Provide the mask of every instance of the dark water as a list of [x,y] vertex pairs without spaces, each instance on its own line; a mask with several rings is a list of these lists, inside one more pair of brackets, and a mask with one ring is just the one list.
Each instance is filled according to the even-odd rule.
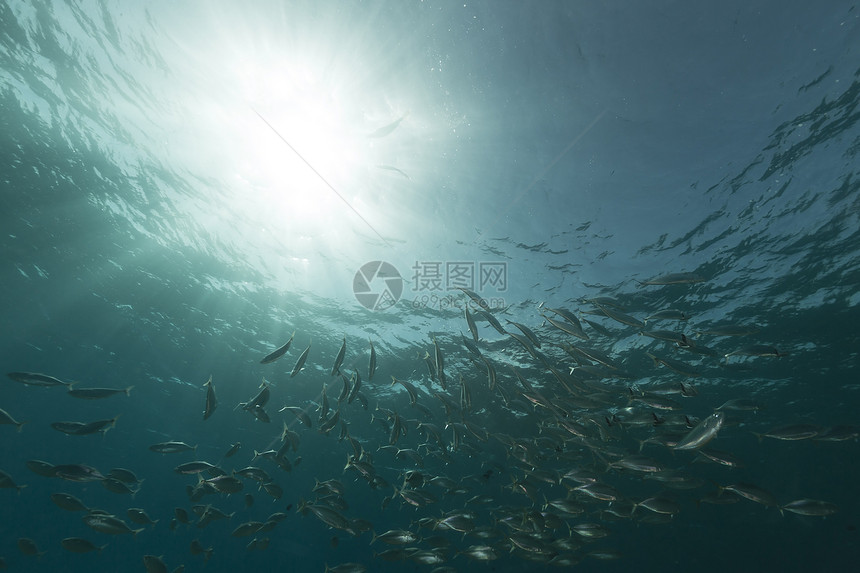
[[[826,12],[803,3],[739,2],[704,8],[677,2],[540,4],[259,2],[248,8],[214,4],[4,3],[0,7],[0,218],[1,361],[5,371],[43,372],[83,387],[133,388],[130,395],[80,401],[57,389],[2,383],[0,406],[25,427],[4,426],[1,467],[23,490],[2,489],[0,554],[14,571],[140,570],[147,553],[188,571],[284,570],[323,571],[325,565],[359,562],[371,571],[434,570],[539,571],[566,557],[580,570],[851,571],[860,556],[857,445],[860,242],[858,11],[851,2],[830,3]],[[744,467],[718,466],[694,452],[646,442],[641,453],[696,483],[684,490],[616,465],[648,438],[680,434],[730,399],[752,400],[762,409],[729,412],[717,438],[706,446],[736,456]],[[405,528],[422,538],[406,547],[429,552],[434,535],[449,540],[436,565],[374,557],[389,546],[297,512],[300,502],[316,500],[315,480],[342,480],[345,518],[368,520],[376,533]],[[498,374],[497,389],[488,388],[486,366],[462,344],[467,298],[456,286],[470,287],[494,305],[494,317],[530,326],[568,389],[516,341],[479,319],[480,350]],[[190,501],[185,488],[198,482],[172,469],[193,458],[217,464],[227,472],[258,464],[284,492],[277,500],[246,478],[242,492]],[[97,533],[49,499],[62,491],[127,520],[126,508],[143,507],[158,523],[135,536]],[[143,480],[133,498],[101,486],[35,475],[26,461],[131,469]],[[604,315],[588,299],[608,295],[639,321],[662,309],[684,310],[689,321],[650,321],[645,328],[684,333],[704,354],[647,336]],[[798,515],[723,492],[720,505],[701,502],[726,485],[751,483],[773,494],[779,506],[805,497],[834,503],[839,511],[825,517]],[[366,262],[388,261],[403,279],[370,281],[371,294],[402,286],[396,306],[371,311],[355,296],[356,274]],[[363,398],[339,404],[339,421],[329,435],[319,432],[322,388],[334,413],[344,382],[329,373],[345,336],[344,374],[361,373]],[[591,376],[562,348],[567,343],[600,350],[632,378]],[[573,468],[587,468],[624,498],[610,504],[571,490],[579,484],[562,476]],[[455,481],[456,493],[432,484],[407,486],[437,500],[416,508],[398,494],[410,469]],[[585,342],[548,325],[541,303],[598,323]],[[175,510],[199,503],[236,513],[229,521],[169,526]],[[301,438],[289,473],[253,453],[280,446],[284,421]],[[486,537],[431,528],[419,521],[465,511]],[[66,436],[50,424],[118,417],[105,435]],[[372,485],[346,464],[353,451],[346,432],[368,453],[381,480]],[[255,396],[264,377],[270,383],[269,424],[234,406]],[[799,440],[756,439],[755,434],[794,424],[815,425],[819,435]],[[244,521],[265,521],[274,511],[288,514],[273,530],[239,538],[230,533]],[[432,379],[424,358],[436,339],[444,359],[447,387]],[[673,500],[680,510],[670,518],[630,505],[654,496]],[[630,398],[658,390],[679,404],[677,412],[657,409]],[[395,411],[405,427],[395,447],[419,451],[423,467],[389,447]],[[66,537],[85,537],[105,550],[79,556],[60,547]],[[643,287],[636,282],[683,271],[704,281]],[[197,446],[196,453],[156,454],[148,446],[171,439]],[[744,338],[694,333],[725,324],[756,328]],[[723,356],[751,344],[775,347],[781,357]],[[691,378],[657,365],[645,353],[683,362],[697,371]],[[570,496],[585,513],[564,517],[545,502]],[[498,559],[485,562],[457,554],[475,545],[491,546]],[[205,382],[212,375],[219,405],[204,421]],[[288,355],[269,365],[258,362],[296,332]],[[609,534],[593,541],[568,528],[597,523]],[[299,425],[282,405],[307,409],[314,427]],[[215,549],[208,563],[188,550],[193,539]],[[32,538],[44,556],[22,555],[17,539]],[[378,371],[368,380],[369,339],[378,352]],[[392,375],[416,386],[418,409]],[[417,428],[420,421],[442,427],[439,441]],[[297,357],[310,344],[306,367],[291,379]],[[462,407],[460,377],[471,391],[471,406]],[[248,550],[249,541],[268,537],[268,549]],[[512,547],[512,539],[537,543],[533,551]],[[847,439],[823,439],[837,426]]]

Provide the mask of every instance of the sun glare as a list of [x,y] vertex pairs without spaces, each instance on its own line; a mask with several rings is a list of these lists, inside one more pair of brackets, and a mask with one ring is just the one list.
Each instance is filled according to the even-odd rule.
[[271,35],[263,25],[237,34],[235,27],[218,20],[224,34],[189,39],[182,47],[189,88],[185,96],[189,105],[188,122],[178,125],[172,160],[192,165],[223,186],[222,204],[210,204],[227,224],[218,229],[228,243],[235,244],[274,265],[295,266],[295,262],[282,256],[297,256],[316,262],[319,256],[364,259],[381,246],[387,247],[408,231],[404,212],[417,181],[419,151],[426,140],[418,135],[425,126],[412,84],[403,77],[388,74],[387,55],[361,43],[352,46],[302,29],[289,37]]
[[[363,97],[352,92],[347,99],[341,96],[342,86],[353,84],[348,77],[336,77],[335,72],[319,73],[325,68],[305,62],[280,62],[276,67],[270,62],[241,62],[236,71],[241,97],[247,101],[246,123],[242,125],[238,145],[241,158],[236,164],[237,178],[245,182],[247,198],[264,208],[270,221],[266,226],[273,229],[277,224],[272,219],[292,222],[286,233],[310,236],[336,235],[338,229],[351,225],[367,227],[371,214],[358,209],[372,209],[372,198],[366,196],[378,149],[372,136],[374,129],[392,121],[391,117],[369,121],[366,112],[359,107]],[[377,230],[364,228],[372,235]]]
[[[392,51],[392,43],[380,41],[378,29],[357,29],[350,21],[330,29],[331,21],[339,21],[340,5],[332,5],[331,14],[313,7],[313,17],[299,27],[291,7],[281,16],[263,20],[237,5],[236,12],[209,13],[200,25],[199,14],[189,12],[186,19],[170,18],[170,46],[175,52],[175,71],[162,86],[179,103],[166,120],[171,123],[158,134],[164,161],[189,174],[189,180],[200,189],[194,201],[184,201],[178,208],[224,245],[226,255],[243,259],[276,282],[295,285],[296,278],[349,286],[357,263],[378,259],[383,248],[389,254],[434,226],[423,210],[436,203],[422,189],[438,173],[427,168],[443,157],[450,133],[447,115],[437,116],[426,88],[439,80],[427,77],[421,64]],[[333,280],[320,274],[337,268],[350,275]]]
[[[356,136],[357,126],[352,126],[332,87],[319,79],[306,67],[298,66],[275,75],[269,70],[260,70],[249,64],[246,72],[251,76],[247,92],[249,107],[260,117],[252,117],[252,124],[249,128],[253,135],[253,145],[245,151],[251,160],[259,162],[261,170],[267,173],[273,185],[287,184],[290,188],[318,196],[317,190],[332,193],[323,180],[334,186],[351,179],[363,161],[361,154],[362,143]],[[285,193],[286,206],[291,206],[288,197],[296,193]]]

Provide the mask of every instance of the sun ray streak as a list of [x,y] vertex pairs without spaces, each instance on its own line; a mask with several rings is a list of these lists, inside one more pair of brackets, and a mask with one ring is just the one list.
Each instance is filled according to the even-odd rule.
[[319,178],[331,191],[335,193],[340,200],[345,204],[373,231],[388,247],[392,246],[370,223],[367,219],[360,214],[357,209],[353,206],[339,193],[335,187],[328,182],[322,174],[318,171],[290,144],[288,140],[281,135],[256,109],[252,108],[256,115],[286,144]]

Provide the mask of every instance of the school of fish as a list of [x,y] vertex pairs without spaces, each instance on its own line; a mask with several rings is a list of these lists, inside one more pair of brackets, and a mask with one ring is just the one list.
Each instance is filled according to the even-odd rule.
[[[614,540],[619,521],[658,525],[682,519],[701,504],[758,503],[765,510],[817,519],[840,511],[836,502],[813,497],[785,498],[778,483],[753,483],[727,478],[732,470],[754,462],[717,448],[724,435],[743,435],[755,440],[856,442],[860,429],[849,425],[818,426],[804,421],[763,428],[755,417],[766,406],[745,395],[710,404],[698,382],[714,379],[731,364],[781,359],[792,354],[755,339],[755,325],[706,323],[690,329],[681,293],[674,308],[626,309],[623,294],[582,299],[576,311],[542,303],[526,324],[508,319],[505,309],[493,309],[476,293],[462,288],[464,316],[446,332],[432,333],[409,371],[392,371],[376,353],[381,341],[340,338],[333,364],[313,365],[311,340],[285,369],[279,367],[288,356],[297,333],[258,360],[262,380],[248,399],[235,407],[253,417],[258,443],[215,443],[224,453],[220,460],[196,459],[205,435],[152,443],[148,452],[135,451],[108,470],[64,459],[27,461],[26,467],[7,467],[0,471],[0,487],[28,496],[25,480],[55,480],[57,492],[32,504],[47,511],[79,512],[91,536],[74,533],[52,540],[17,539],[21,554],[37,559],[46,541],[72,553],[101,552],[115,535],[146,535],[149,528],[216,530],[215,536],[248,538],[247,551],[264,551],[279,543],[279,524],[288,519],[306,519],[306,526],[332,531],[332,552],[340,535],[364,538],[369,548],[366,562],[330,563],[325,572],[354,573],[373,570],[376,560],[424,565],[434,573],[461,570],[463,562],[523,559],[544,566],[570,567],[584,560],[629,559]],[[178,457],[171,483],[187,492],[187,504],[164,516],[163,508],[129,507],[124,514],[91,507],[78,497],[75,484],[98,482],[110,493],[132,500],[150,476],[138,461],[148,455]],[[325,435],[343,470],[334,475],[316,475],[313,489],[297,490],[283,485],[301,463],[302,437],[311,431]],[[17,420],[15,404],[2,404],[0,422],[16,430],[3,438],[9,444],[29,425],[44,424],[67,436],[102,435],[123,425],[122,416],[109,414],[100,420]],[[51,373],[9,371],[9,380],[87,400],[133,400],[132,388],[100,388],[69,384]],[[141,570],[152,572],[183,571],[186,559],[217,560],[220,548],[195,536],[186,555],[140,555]],[[640,282],[638,289],[685,289],[705,280],[693,273],[675,273]],[[200,409],[188,414],[207,420],[218,416],[218,375],[214,373],[201,386]],[[372,496],[389,521],[375,524],[350,510],[350,500]],[[616,340],[635,333],[651,341],[643,348],[615,350]],[[314,389],[317,399],[292,402],[291,383]],[[228,512],[219,508],[230,495],[244,498],[244,510]],[[244,520],[242,513],[264,505],[269,517]],[[269,407],[273,396],[284,406]],[[266,494],[256,502],[251,490]]]

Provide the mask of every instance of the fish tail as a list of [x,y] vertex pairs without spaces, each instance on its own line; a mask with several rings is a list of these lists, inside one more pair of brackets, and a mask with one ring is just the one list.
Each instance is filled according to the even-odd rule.
[[28,421],[24,421],[16,423],[17,431],[18,432],[20,433],[22,430],[24,425],[28,423]]
[[607,472],[611,469],[613,468],[613,464],[607,459],[603,456],[599,454],[595,449],[592,453],[597,458],[601,461],[606,465],[606,467],[605,471]]
[[124,392],[126,396],[130,396],[130,393],[131,391],[134,387],[134,385],[129,385],[124,391]]

